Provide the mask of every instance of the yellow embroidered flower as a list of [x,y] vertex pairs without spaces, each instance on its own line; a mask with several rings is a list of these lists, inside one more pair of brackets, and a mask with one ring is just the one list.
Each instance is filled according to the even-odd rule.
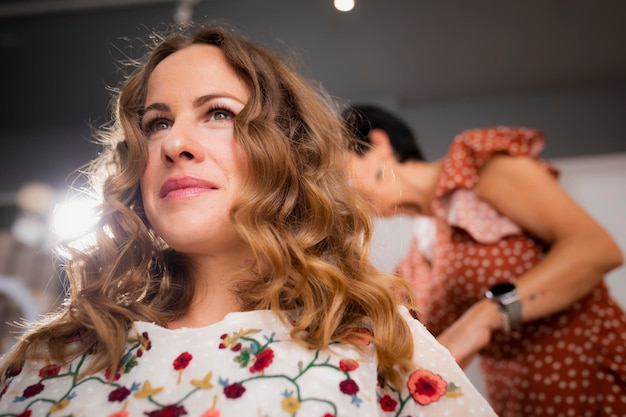
[[214,395],[211,408],[205,411],[201,416],[202,417],[221,417],[221,412],[217,409],[216,409],[218,397],[217,395]]
[[294,397],[291,396],[284,398],[281,403],[281,406],[283,410],[289,413],[293,414],[297,413],[301,405],[300,401]]
[[452,398],[457,398],[463,396],[463,393],[460,387],[453,383],[448,383],[446,392],[445,397]]
[[56,403],[51,406],[49,412],[52,413],[63,410],[64,409],[70,404],[70,400],[66,398]]
[[146,380],[143,385],[141,389],[135,393],[133,394],[137,398],[147,398],[151,396],[157,395],[159,393],[163,390],[163,387],[161,387],[153,388],[148,380]]
[[196,379],[192,379],[191,382],[192,385],[198,388],[207,390],[213,388],[214,385],[211,383],[212,373],[210,370],[202,380]]
[[228,348],[234,351],[241,349],[241,344],[240,339],[243,337],[260,332],[260,330],[256,329],[241,329],[236,333],[231,334],[233,335],[224,334],[220,337],[221,341],[219,345],[219,349],[224,349]]
[[140,335],[141,334],[134,334],[136,335],[130,337],[129,339],[130,343],[139,342],[141,346],[140,350],[144,351],[146,350],[150,350],[151,346],[151,342],[148,336],[147,332],[145,332]]

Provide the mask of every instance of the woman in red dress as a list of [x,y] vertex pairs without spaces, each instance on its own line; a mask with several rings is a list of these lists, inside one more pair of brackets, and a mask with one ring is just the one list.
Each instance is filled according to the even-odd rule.
[[414,237],[409,251],[396,270],[410,285],[418,303],[420,320],[451,352],[461,366],[466,366],[478,354],[490,403],[501,417],[534,416],[626,416],[626,314],[610,295],[604,282],[604,275],[623,263],[622,253],[610,235],[565,193],[556,180],[556,169],[537,157],[544,144],[543,134],[528,128],[498,127],[466,131],[456,137],[447,155],[434,163],[425,161],[408,126],[384,110],[371,106],[355,106],[345,111],[346,121],[358,138],[350,164],[352,184],[366,196],[378,216],[407,215],[415,218]]

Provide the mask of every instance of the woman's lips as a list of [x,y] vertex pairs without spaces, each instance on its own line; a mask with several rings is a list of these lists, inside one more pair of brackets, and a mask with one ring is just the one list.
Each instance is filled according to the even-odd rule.
[[160,197],[164,199],[173,199],[191,197],[212,190],[218,189],[218,187],[207,181],[195,177],[187,176],[181,177],[172,177],[165,181],[160,190]]

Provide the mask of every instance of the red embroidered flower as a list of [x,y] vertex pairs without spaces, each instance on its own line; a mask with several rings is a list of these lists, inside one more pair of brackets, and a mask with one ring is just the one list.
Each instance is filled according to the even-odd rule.
[[238,398],[242,396],[246,390],[246,389],[242,384],[238,383],[234,383],[227,386],[225,386],[223,391],[225,396],[228,398],[234,399]]
[[407,386],[415,402],[422,405],[427,405],[440,399],[445,394],[447,385],[445,381],[438,375],[426,370],[418,370],[410,375]]
[[190,353],[186,352],[183,352],[174,360],[173,365],[174,369],[177,370],[181,370],[186,368],[189,364],[193,357]]
[[42,383],[38,383],[37,384],[31,385],[27,387],[24,391],[22,395],[22,397],[27,398],[33,397],[43,391],[45,387]]
[[40,378],[46,378],[53,377],[58,375],[60,371],[60,367],[54,364],[50,364],[40,369],[39,374]]
[[26,410],[20,414],[19,414],[15,417],[30,417],[32,415],[32,411],[30,410]]
[[137,356],[140,357],[143,355],[143,351],[146,350],[150,350],[152,345],[149,336],[148,332],[143,332],[141,335],[141,347],[137,352]]
[[13,365],[12,365],[7,369],[6,373],[6,377],[9,378],[19,375],[22,371],[22,363],[19,364]]
[[235,345],[231,347],[231,351],[236,352],[237,352],[242,349],[242,344],[240,343],[236,343]]
[[116,402],[114,401],[121,402],[123,401],[130,395],[131,391],[127,388],[123,386],[109,393],[108,400],[110,402]]
[[120,379],[121,378],[121,374],[119,371],[119,367],[116,371],[114,378],[112,378],[112,374],[113,375],[111,368],[107,368],[105,372],[105,378],[109,381],[114,380],[116,381]]
[[[218,349],[224,349],[226,348],[226,344],[222,343],[220,343],[218,347],[220,348]],[[225,340],[228,336],[228,334],[222,334],[220,337],[221,340]]]
[[272,362],[274,357],[274,353],[272,349],[268,348],[263,350],[256,355],[256,358],[254,363],[249,369],[251,373],[260,372],[269,366]]
[[355,381],[351,379],[348,379],[343,381],[339,384],[341,392],[348,395],[354,395],[359,391],[359,387]]
[[388,395],[384,395],[384,396],[380,398],[379,402],[380,406],[383,411],[395,411],[396,405],[397,405],[397,401],[390,396]]
[[175,405],[169,405],[159,410],[148,412],[144,412],[144,414],[150,417],[178,417],[182,415],[186,415],[187,412],[184,406],[180,406],[173,404]]
[[359,364],[356,360],[352,359],[341,359],[339,365],[340,369],[345,372],[350,372],[358,368]]
[[325,413],[323,417],[335,417],[334,415],[330,413]]

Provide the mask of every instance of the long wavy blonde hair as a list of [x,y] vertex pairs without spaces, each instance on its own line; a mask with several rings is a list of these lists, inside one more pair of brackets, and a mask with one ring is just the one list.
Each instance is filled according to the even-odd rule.
[[[379,273],[369,261],[368,249],[371,236],[370,212],[346,182],[345,157],[351,139],[332,100],[274,53],[223,26],[204,26],[193,29],[177,29],[166,37],[154,37],[155,45],[123,84],[116,99],[113,125],[101,132],[103,152],[91,166],[92,184],[100,190],[103,200],[95,245],[79,250],[73,248],[64,268],[72,286],[63,308],[25,333],[4,361],[1,376],[12,366],[37,355],[65,363],[88,350],[95,356],[90,372],[116,367],[123,352],[127,331],[134,320],[150,321],[163,325],[187,312],[195,288],[185,267],[185,256],[170,249],[152,232],[143,213],[139,181],[146,165],[147,149],[140,125],[149,75],[164,58],[193,43],[218,46],[251,93],[250,100],[235,119],[235,136],[246,155],[251,174],[241,198],[233,205],[230,218],[255,255],[255,263],[248,268],[255,276],[233,286],[246,310],[266,309],[297,312],[292,337],[307,347],[323,349],[334,341],[361,345],[363,334],[349,329],[360,326],[366,318],[370,323],[381,375],[396,386],[401,373],[409,372],[414,348],[409,328],[398,313],[398,303],[410,303],[395,296],[404,285],[397,277]],[[80,339],[79,349],[68,350],[68,339]]]

